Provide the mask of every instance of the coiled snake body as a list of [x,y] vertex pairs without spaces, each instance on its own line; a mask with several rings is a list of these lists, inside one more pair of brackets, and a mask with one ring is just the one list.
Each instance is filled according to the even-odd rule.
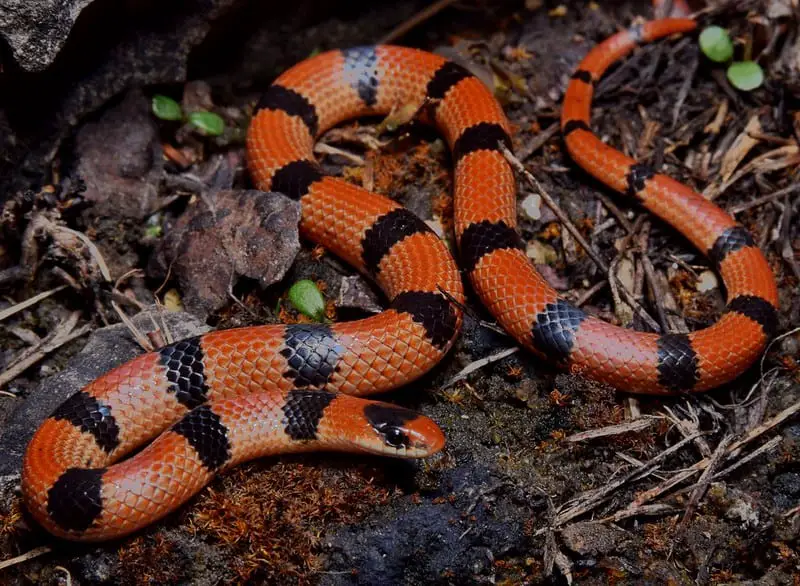
[[[322,173],[311,152],[316,136],[346,119],[369,114],[385,114],[397,106],[422,103],[421,115],[441,130],[453,154],[455,180],[455,230],[463,267],[482,302],[518,343],[556,363],[626,391],[663,394],[711,389],[738,376],[759,356],[776,327],[777,290],[771,270],[747,231],[720,209],[685,186],[628,158],[599,141],[588,128],[593,86],[608,66],[642,42],[695,28],[694,20],[676,19],[646,23],[616,35],[590,51],[571,80],[563,103],[562,130],[570,155],[591,174],[673,225],[712,260],[728,290],[727,310],[713,327],[690,334],[644,334],[616,327],[589,316],[560,297],[531,266],[516,228],[515,178],[498,145],[511,145],[508,120],[489,90],[465,69],[436,55],[391,45],[327,52],[300,63],[281,75],[261,99],[247,135],[247,159],[252,176],[259,189],[282,192],[302,203],[302,235],[324,246],[376,281],[391,302],[387,311],[367,319],[334,325],[272,325],[215,332],[175,343],[116,368],[68,399],[39,427],[25,454],[22,478],[24,501],[35,518],[52,534],[75,540],[102,540],[126,535],[166,515],[202,488],[216,472],[264,454],[323,449],[372,452],[405,457],[424,457],[441,449],[445,441],[439,428],[427,418],[392,405],[351,397],[386,391],[417,378],[437,363],[451,347],[462,323],[458,303],[464,299],[459,270],[442,241],[420,220],[391,200]],[[118,459],[157,436],[141,453],[121,463]]]

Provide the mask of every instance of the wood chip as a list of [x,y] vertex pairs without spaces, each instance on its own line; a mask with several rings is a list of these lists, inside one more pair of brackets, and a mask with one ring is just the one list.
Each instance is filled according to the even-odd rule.
[[715,135],[720,133],[723,124],[727,116],[729,106],[729,102],[727,99],[723,99],[718,108],[714,119],[704,127],[704,132],[708,134]]
[[749,120],[745,128],[737,137],[732,145],[723,158],[721,165],[720,174],[723,182],[728,180],[742,161],[747,155],[761,140],[752,137],[750,133],[762,133],[762,127],[757,112]]
[[635,432],[643,430],[649,427],[656,419],[646,418],[648,419],[639,419],[620,424],[612,425],[596,429],[586,431],[574,434],[566,438],[566,441],[575,443],[592,439],[614,435],[619,435],[625,433]]

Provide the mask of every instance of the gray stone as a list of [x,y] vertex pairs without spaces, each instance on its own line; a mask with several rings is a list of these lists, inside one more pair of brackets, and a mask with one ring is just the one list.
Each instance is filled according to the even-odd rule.
[[[34,76],[12,71],[5,72],[4,82],[15,90],[0,95],[0,152],[5,153],[0,165],[0,186],[3,191],[26,189],[46,179],[47,170],[65,136],[87,114],[96,110],[110,99],[131,87],[182,82],[186,80],[189,53],[206,38],[214,21],[235,4],[237,0],[188,0],[169,10],[151,10],[152,14],[142,14],[147,7],[129,6],[130,20],[139,26],[125,28],[128,22],[118,22],[108,11],[120,10],[116,3],[106,3],[111,7],[104,12],[89,10],[92,21],[86,23],[85,30],[89,32],[95,27],[107,26],[109,20],[119,27],[109,47],[108,40],[98,48],[90,44],[90,40],[96,43],[102,38],[88,34],[72,36],[69,45],[75,44],[74,55],[61,59],[48,70]],[[20,7],[25,6],[25,14],[36,14],[31,6],[41,6],[45,1],[10,0]],[[40,29],[47,30],[47,18],[41,18]],[[57,2],[61,4],[77,6],[79,2]],[[94,59],[97,50],[103,55],[101,60]],[[1,14],[9,2],[3,2]]]
[[40,71],[49,66],[63,46],[75,21],[83,9],[94,0],[4,0],[0,12],[0,33],[9,45],[15,59],[22,68],[28,71]]
[[158,130],[150,110],[149,102],[140,90],[134,89],[117,105],[105,111],[98,120],[83,125],[77,134],[75,147],[77,160],[75,177],[85,184],[84,198],[94,204],[91,213],[102,217],[142,219],[151,214],[158,205],[158,187],[164,167],[162,152],[158,136]]
[[360,309],[367,312],[374,313],[379,313],[383,309],[377,296],[370,287],[368,283],[359,275],[346,276],[342,278],[337,301],[337,306],[342,307]]

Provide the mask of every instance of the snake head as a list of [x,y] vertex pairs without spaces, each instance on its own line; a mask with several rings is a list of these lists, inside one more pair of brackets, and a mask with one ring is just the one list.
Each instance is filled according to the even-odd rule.
[[363,409],[364,415],[379,444],[376,442],[376,451],[385,455],[409,458],[418,458],[430,456],[438,452],[443,448],[445,441],[444,435],[438,426],[430,419],[414,411],[386,403],[376,402],[369,402]]

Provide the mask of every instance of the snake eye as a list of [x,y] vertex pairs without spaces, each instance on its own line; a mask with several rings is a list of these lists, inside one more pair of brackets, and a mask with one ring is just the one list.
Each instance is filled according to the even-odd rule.
[[386,444],[392,447],[400,449],[408,446],[410,442],[408,437],[404,431],[397,427],[391,426],[386,426],[380,430]]

